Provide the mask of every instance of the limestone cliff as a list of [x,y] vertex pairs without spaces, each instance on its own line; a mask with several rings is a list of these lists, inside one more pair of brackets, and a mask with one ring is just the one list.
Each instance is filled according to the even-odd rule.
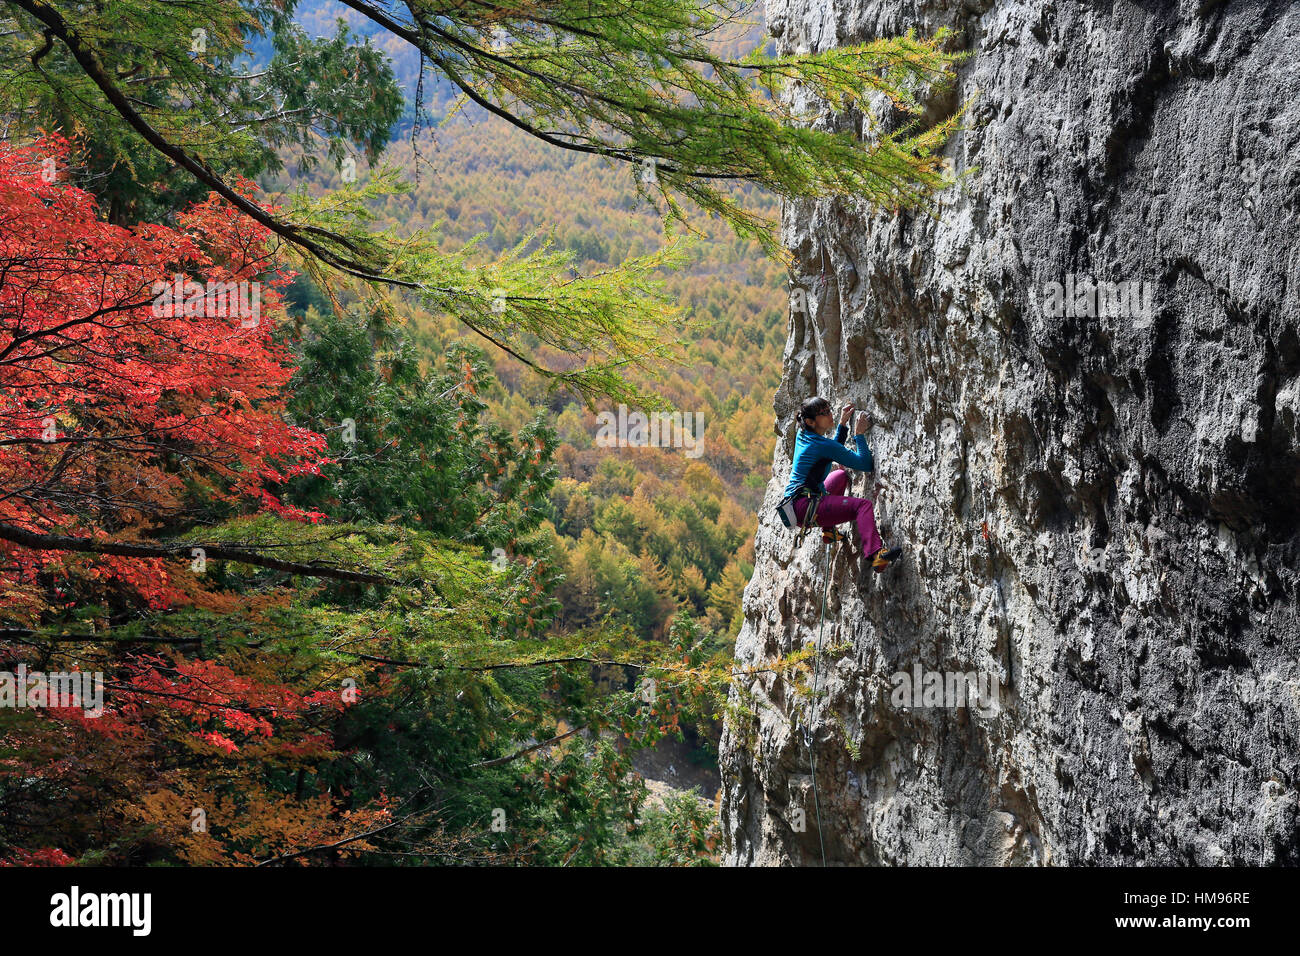
[[[976,170],[940,201],[936,217],[884,214],[832,200],[785,208],[783,237],[799,258],[782,385],[775,399],[778,440],[737,651],[738,663],[755,667],[813,643],[820,604],[824,552],[813,536],[791,557],[792,538],[771,513],[788,471],[797,403],[814,392],[874,413],[869,440],[884,490],[878,509],[885,540],[907,548],[902,564],[879,578],[841,554],[831,564],[820,696],[813,729],[825,853],[830,864],[1300,864],[1296,787],[1300,748],[1300,622],[1297,617],[1300,498],[1300,218],[1300,7],[1284,2],[1007,0],[768,0],[767,25],[782,52],[952,26],[971,55],[939,116],[977,92],[966,127],[946,148],[956,171]],[[749,686],[751,715],[730,720],[722,745],[725,856],[731,864],[809,864],[821,861],[808,754],[798,722],[811,698],[806,684],[760,672]],[[891,674],[920,671],[976,672],[998,678],[997,708],[899,706]],[[861,134],[861,116],[822,107],[816,123]]]

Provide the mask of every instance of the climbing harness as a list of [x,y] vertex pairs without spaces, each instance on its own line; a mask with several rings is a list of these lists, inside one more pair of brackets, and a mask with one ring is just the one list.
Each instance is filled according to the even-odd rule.
[[[795,552],[801,546],[808,531],[815,523],[816,513],[822,499],[825,495],[825,491],[813,491],[805,486],[801,487],[778,503],[775,510],[783,525],[788,528],[798,529],[787,562],[792,559]],[[796,501],[807,496],[811,501],[803,522],[799,522],[794,505]]]
[[784,526],[788,528],[794,528],[799,525],[797,513],[794,507],[795,502],[802,497],[816,495],[804,485],[779,502],[775,509]]

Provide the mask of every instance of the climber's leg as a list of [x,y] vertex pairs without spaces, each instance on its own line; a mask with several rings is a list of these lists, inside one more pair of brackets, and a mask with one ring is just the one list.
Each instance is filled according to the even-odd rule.
[[817,511],[816,522],[823,528],[828,529],[847,521],[855,521],[860,535],[864,554],[873,555],[883,547],[875,522],[873,502],[862,498],[828,495],[822,501]]
[[860,502],[856,520],[863,548],[863,553],[870,555],[876,553],[884,546],[878,531],[874,514],[874,503],[867,499],[847,499]]
[[[856,523],[863,549],[862,555],[872,558],[873,571],[882,572],[902,555],[902,548],[896,548],[886,551],[879,534],[874,515],[874,503],[867,499],[828,494],[821,499],[814,522],[822,528],[829,530],[844,522],[852,521]],[[800,524],[805,522],[811,498],[800,498],[795,501],[794,508]],[[844,475],[843,471],[837,471],[825,482],[829,486],[834,475]]]
[[[829,474],[824,482],[827,495],[841,496],[848,481],[848,472],[844,469],[836,469]],[[811,499],[807,497],[796,498],[794,506],[798,521],[803,525],[807,510],[810,505]]]
[[847,470],[843,469],[836,469],[829,474],[825,479],[824,484],[827,494],[836,496],[843,495],[846,488],[849,475]]

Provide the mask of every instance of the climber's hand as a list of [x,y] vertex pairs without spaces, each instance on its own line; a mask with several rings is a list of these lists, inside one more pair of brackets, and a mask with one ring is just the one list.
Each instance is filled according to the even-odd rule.
[[871,426],[872,422],[870,415],[865,412],[861,412],[857,417],[855,424],[855,434],[860,435],[864,435]]
[[854,406],[852,403],[848,403],[842,408],[839,419],[839,424],[846,426],[848,425],[854,412]]

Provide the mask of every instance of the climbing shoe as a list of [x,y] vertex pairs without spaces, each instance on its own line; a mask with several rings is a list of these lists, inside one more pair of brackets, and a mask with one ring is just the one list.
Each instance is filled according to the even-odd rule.
[[888,568],[892,563],[902,556],[902,548],[887,549],[882,547],[873,558],[872,565],[873,570],[878,573],[882,572]]
[[822,540],[828,547],[834,544],[840,544],[839,552],[845,556],[856,557],[861,553],[860,548],[855,546],[854,540],[849,533],[836,529],[823,529]]

